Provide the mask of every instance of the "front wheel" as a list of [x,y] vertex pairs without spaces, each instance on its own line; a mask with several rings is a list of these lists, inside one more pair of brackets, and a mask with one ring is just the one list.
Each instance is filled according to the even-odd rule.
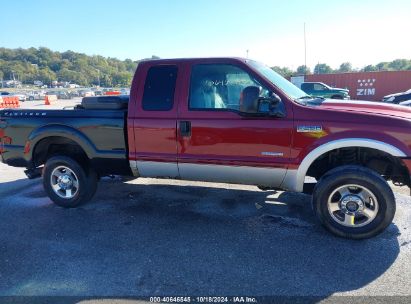
[[313,198],[313,207],[317,216],[325,227],[334,234],[341,237],[356,239],[362,239],[372,237],[380,233],[392,222],[396,208],[394,194],[386,181],[379,175],[375,172],[367,168],[359,166],[343,166],[334,169],[325,174],[320,180],[314,189]]
[[50,199],[56,204],[62,207],[69,208],[74,208],[90,200],[96,192],[97,186],[97,175],[94,170],[90,169],[86,170],[76,161],[71,158],[64,156],[56,156],[51,158],[46,162],[43,173],[43,186]]

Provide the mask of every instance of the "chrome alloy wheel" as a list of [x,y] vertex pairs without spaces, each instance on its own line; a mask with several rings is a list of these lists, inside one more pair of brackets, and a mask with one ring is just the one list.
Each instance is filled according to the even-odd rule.
[[368,224],[374,220],[378,212],[379,207],[378,202],[374,194],[370,190],[363,186],[353,184],[349,184],[340,187],[333,191],[329,197],[327,203],[328,211],[332,218],[338,223],[347,227],[361,227]]
[[79,183],[78,178],[74,172],[69,168],[65,166],[58,166],[52,171],[51,178],[50,182],[53,190],[59,197],[66,199],[70,199],[74,197],[78,193],[79,189]]

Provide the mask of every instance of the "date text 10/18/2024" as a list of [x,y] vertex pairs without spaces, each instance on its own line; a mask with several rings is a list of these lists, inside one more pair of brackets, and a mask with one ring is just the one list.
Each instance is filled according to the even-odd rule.
[[198,297],[150,297],[150,302],[157,303],[257,303],[256,298],[250,297],[244,297],[240,296],[236,297],[221,297],[203,296]]

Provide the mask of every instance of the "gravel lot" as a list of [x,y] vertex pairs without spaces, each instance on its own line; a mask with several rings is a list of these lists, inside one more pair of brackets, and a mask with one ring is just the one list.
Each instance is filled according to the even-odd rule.
[[72,107],[76,105],[81,103],[81,99],[79,96],[78,98],[74,98],[69,100],[58,100],[57,102],[53,103],[50,105],[46,105],[44,104],[44,100],[40,100],[30,101],[20,102],[20,108],[25,109],[61,109],[65,107]]
[[[354,241],[337,238],[328,233],[318,224],[311,211],[309,195],[259,190],[255,187],[223,184],[147,179],[125,181],[120,178],[104,178],[99,185],[97,194],[91,202],[81,208],[66,210],[52,204],[42,189],[41,180],[26,180],[22,169],[0,165],[0,296],[25,295],[70,295],[100,297],[122,297],[127,296],[146,297],[158,295],[169,296],[317,296],[315,301],[341,295],[370,296],[411,296],[411,203],[407,189],[394,188],[397,199],[397,212],[393,223],[384,233],[372,239],[361,241]],[[34,109],[36,102],[30,102]]]

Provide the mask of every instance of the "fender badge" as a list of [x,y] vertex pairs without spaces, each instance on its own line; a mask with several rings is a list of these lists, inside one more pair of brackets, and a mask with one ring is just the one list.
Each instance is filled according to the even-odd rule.
[[323,129],[322,130],[322,126],[297,126],[297,132],[300,133],[322,133]]
[[284,154],[281,152],[261,152],[261,155],[266,156],[282,157]]

